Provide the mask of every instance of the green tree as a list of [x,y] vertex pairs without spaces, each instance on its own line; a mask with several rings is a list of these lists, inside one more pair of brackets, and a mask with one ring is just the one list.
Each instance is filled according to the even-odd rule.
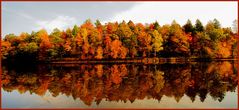
[[53,46],[52,48],[48,50],[49,56],[49,57],[54,58],[62,58],[65,52],[63,50],[64,43],[64,39],[62,37],[63,34],[59,29],[55,28],[51,34],[49,36],[51,43],[52,41]]
[[74,27],[72,31],[72,34],[75,38],[79,30],[77,26],[78,25],[74,25]]
[[214,27],[214,28],[218,29],[221,28],[221,25],[219,21],[215,18],[213,21]]
[[102,26],[101,22],[97,19],[95,23],[96,27]]
[[163,50],[163,39],[161,35],[162,34],[158,34],[160,33],[156,30],[154,30],[152,34],[153,39],[152,40],[152,45],[154,53],[155,58],[156,56],[156,52],[158,52],[162,50]]
[[204,28],[200,20],[198,19],[197,18],[195,26],[195,30],[196,32],[200,32],[204,31]]
[[186,21],[188,22],[183,26],[184,31],[187,33],[195,34],[194,33],[194,28],[190,20]]

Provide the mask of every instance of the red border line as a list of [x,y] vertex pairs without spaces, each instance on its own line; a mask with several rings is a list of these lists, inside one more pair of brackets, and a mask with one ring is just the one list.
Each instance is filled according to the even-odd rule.
[[208,2],[214,1],[221,2],[219,1],[224,2],[237,1],[239,0],[192,0],[194,1],[190,0],[148,0],[150,1],[144,0],[1,0],[4,2],[23,2],[27,1],[34,2],[49,2],[53,1],[58,2],[76,2],[74,1],[83,2],[121,2],[119,1],[128,2],[134,2],[141,1],[148,2],[152,2],[156,1],[161,2],[165,1],[170,2],[174,2],[178,1],[182,2],[184,1],[191,2],[195,2],[199,1]]
[[[0,18],[0,24],[1,24],[0,28],[0,32],[1,36],[0,34],[1,41],[0,42],[0,46],[1,48],[2,36],[2,1],[0,1],[0,9],[1,13]],[[1,82],[2,76],[2,64],[1,62],[0,65],[0,89],[2,89],[2,88],[1,85],[2,86]],[[0,90],[0,101],[1,99],[0,104],[0,108],[2,108],[2,90]],[[1,50],[0,51],[0,61],[2,62],[2,57],[1,59],[2,55]]]
[[[236,49],[239,49],[239,45],[238,40],[239,42],[239,35],[237,31],[237,42],[238,48]],[[238,72],[239,68],[239,63],[238,65],[239,62],[237,62],[238,67],[237,65],[237,72],[238,70],[237,76],[239,74],[239,70]],[[238,15],[239,10],[239,4],[237,0],[237,7],[238,5],[237,10],[238,8],[237,13]],[[239,95],[238,96],[237,100],[238,98],[237,102],[238,100],[238,105],[237,105],[239,110],[239,106],[238,107],[239,104]],[[237,14],[237,20],[238,22],[238,18],[239,18]],[[238,55],[238,59],[239,59],[239,55],[237,54]],[[238,86],[237,90],[238,88],[239,90],[239,85]],[[239,84],[239,80],[238,80],[238,84]],[[239,79],[239,75],[238,78]],[[239,93],[238,91],[238,95]],[[238,24],[239,26],[239,23]],[[237,26],[237,28],[238,28],[238,27]],[[238,51],[238,53],[239,53],[239,52]]]
[[[47,108],[38,108],[40,109],[36,108],[9,108],[5,109],[5,108],[1,110],[17,110],[15,109],[20,110],[33,110],[31,109],[38,110],[47,110],[45,109],[50,110],[59,110],[57,109],[64,110],[90,110],[94,109],[101,110],[121,110],[124,108],[71,108],[73,109],[69,108],[49,108],[51,109]],[[192,110],[236,110],[238,109],[224,108],[214,108],[210,109],[206,108],[207,109],[201,108],[176,108],[176,110],[189,110],[187,109]],[[143,109],[137,108],[128,108],[131,110],[143,110],[147,108],[141,108]],[[164,108],[159,110],[171,110],[175,108],[170,109],[172,108]],[[149,108],[146,110],[157,110],[159,109]]]

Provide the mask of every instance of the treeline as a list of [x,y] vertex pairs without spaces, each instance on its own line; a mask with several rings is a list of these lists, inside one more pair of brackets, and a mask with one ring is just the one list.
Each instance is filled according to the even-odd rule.
[[[62,66],[38,65],[34,71],[29,71],[29,66],[25,66],[25,68],[17,66],[20,70],[3,67],[2,78],[2,87],[4,91],[11,92],[15,90],[22,94],[28,92],[42,96],[43,96],[48,92],[54,97],[61,95],[71,96],[75,99],[81,99],[86,105],[90,105],[93,103],[100,104],[101,100],[112,101],[122,101],[126,102],[130,101],[132,104],[135,100],[152,99],[160,101],[163,96],[173,97],[178,103],[183,96],[187,96],[193,102],[200,99],[201,102],[204,102],[206,98],[211,98],[220,102],[223,100],[227,92],[231,91],[236,91],[238,83],[237,66],[238,65],[228,62],[212,62],[208,64],[204,63],[199,63],[176,65],[129,65],[125,64],[115,65],[81,65],[69,67]],[[21,71],[25,69],[25,72]]]
[[81,26],[74,25],[73,29],[68,28],[65,32],[55,28],[52,33],[49,34],[43,29],[37,32],[27,33],[22,33],[18,36],[11,34],[6,35],[1,42],[2,59],[9,59],[13,60],[20,59],[22,60],[47,61],[54,59],[71,58],[79,58],[83,60],[121,59],[128,59],[150,57],[182,57],[205,58],[232,58],[237,56],[237,33],[232,32],[231,28],[222,28],[218,20],[214,19],[213,21],[209,21],[205,26],[197,19],[194,26],[189,19],[185,25],[181,26],[174,20],[170,25],[168,24],[161,26],[156,22],[149,24],[133,23],[132,21],[126,22],[124,21],[120,23],[116,22],[110,22],[103,25],[98,20],[93,24],[90,20],[86,20]]

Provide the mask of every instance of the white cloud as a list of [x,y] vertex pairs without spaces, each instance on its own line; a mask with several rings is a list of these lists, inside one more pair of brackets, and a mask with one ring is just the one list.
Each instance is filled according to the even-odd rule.
[[225,26],[227,27],[232,25],[233,20],[237,19],[238,14],[237,11],[237,2],[144,2],[140,4],[139,4],[127,11],[118,14],[109,20],[109,21],[113,22],[116,21],[120,22],[123,20],[127,20],[125,21],[131,20],[135,22],[147,23],[151,23],[157,20],[161,25],[165,24],[169,24],[175,19],[178,23],[182,25],[186,23],[187,19],[189,19],[194,23],[196,19],[200,19],[204,25],[205,24],[210,20],[214,20],[212,19],[217,18],[221,23],[223,27]]
[[57,28],[61,30],[65,29],[69,27],[72,27],[75,23],[76,25],[76,19],[74,17],[66,16],[59,16],[54,19],[50,20],[40,20],[36,22],[37,26],[36,30],[42,29],[46,29],[49,33],[50,32],[54,29]]

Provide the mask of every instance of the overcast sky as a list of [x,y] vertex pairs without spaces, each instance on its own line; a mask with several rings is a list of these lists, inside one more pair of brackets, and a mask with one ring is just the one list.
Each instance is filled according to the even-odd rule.
[[184,25],[189,18],[193,24],[196,19],[200,19],[204,25],[210,20],[217,19],[220,21],[223,27],[231,27],[233,20],[237,19],[238,14],[237,9],[237,2],[228,2],[2,2],[2,36],[11,33],[18,35],[22,32],[26,32],[31,33],[32,31],[36,31],[43,28],[50,32],[55,28],[64,29],[68,28],[68,27],[72,28],[75,24],[79,25],[83,23],[86,19],[91,19],[94,23],[97,18],[104,23],[109,21],[113,22],[117,21],[120,22],[123,20],[131,20],[134,22],[149,23],[153,22],[157,20],[160,25],[169,24],[175,19],[179,24]]

